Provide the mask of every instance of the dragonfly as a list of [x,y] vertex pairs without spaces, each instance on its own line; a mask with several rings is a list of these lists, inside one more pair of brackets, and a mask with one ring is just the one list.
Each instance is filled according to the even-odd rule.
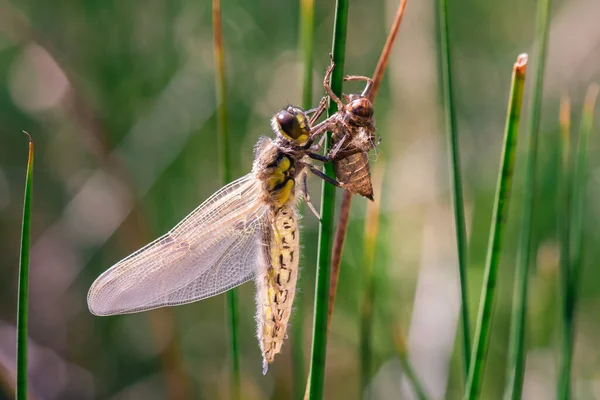
[[285,337],[295,295],[300,255],[297,201],[302,196],[316,214],[306,188],[306,177],[308,171],[339,187],[339,182],[330,178],[307,160],[319,156],[313,153],[315,139],[324,132],[326,124],[317,122],[328,102],[324,98],[315,110],[304,111],[291,105],[277,112],[270,122],[275,138],[261,137],[255,147],[255,158],[251,172],[225,186],[210,197],[167,233],[119,262],[99,276],[92,284],[87,299],[90,313],[101,316],[140,312],[166,306],[186,304],[217,295],[254,279],[256,284],[257,336],[263,359],[263,374],[281,350]]
[[[343,188],[355,194],[361,195],[373,201],[373,190],[372,186],[368,152],[377,147],[382,139],[376,137],[374,114],[374,108],[370,98],[370,94],[373,87],[373,81],[370,77],[352,75],[344,77],[344,81],[366,81],[366,86],[361,94],[342,95],[346,104],[331,90],[330,79],[335,65],[332,60],[326,72],[323,84],[325,90],[329,98],[336,103],[338,111],[330,116],[320,125],[320,129],[332,132],[331,141],[331,151],[325,156],[314,155],[313,158],[326,162],[332,162],[337,180]],[[317,147],[322,145],[323,138]]]

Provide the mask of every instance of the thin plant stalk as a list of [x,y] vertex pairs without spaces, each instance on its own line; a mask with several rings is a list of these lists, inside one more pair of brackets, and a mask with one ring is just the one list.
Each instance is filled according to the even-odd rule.
[[519,248],[516,266],[514,285],[513,306],[509,347],[507,379],[505,398],[517,400],[521,399],[525,369],[525,340],[528,287],[528,280],[531,250],[533,242],[532,232],[533,226],[533,211],[536,192],[536,173],[539,129],[541,114],[541,108],[544,70],[547,50],[550,0],[538,0],[536,41],[534,51],[535,66],[533,92],[530,104],[530,115],[528,127],[529,142],[526,154],[526,171],[524,191],[524,203],[522,212]]
[[527,54],[521,54],[514,65],[511,86],[504,138],[504,146],[501,159],[501,166],[498,177],[495,201],[489,238],[482,290],[468,377],[464,398],[471,400],[479,399],[487,357],[487,353],[491,332],[492,313],[494,306],[498,269],[502,247],[503,232],[508,218],[510,195],[512,185],[516,146],[518,135],[527,61]]
[[[224,69],[223,44],[222,35],[221,15],[220,0],[213,0],[212,6],[215,73],[217,109],[218,140],[221,182],[223,186],[231,181],[231,163],[229,153],[229,140],[227,126],[226,89]],[[232,399],[241,399],[241,391],[239,355],[239,345],[237,335],[238,322],[237,301],[237,296],[236,289],[230,289],[226,295],[226,301],[228,314],[231,366],[230,386]]]
[[401,0],[391,28],[381,53],[373,75],[373,86],[369,94],[369,100],[374,103],[388,63],[390,54],[396,39],[403,17],[408,0]]
[[[333,220],[335,208],[335,187],[324,181],[322,185],[321,212],[321,221],[319,229],[319,240],[318,247],[313,332],[310,367],[306,393],[311,400],[322,399],[324,391],[325,371],[327,343],[331,253],[333,234]],[[346,41],[349,0],[337,0],[336,5],[332,50],[333,58],[336,67],[331,78],[331,87],[334,93],[341,95],[342,91]],[[325,163],[324,169],[327,176],[334,178],[335,176],[332,163]],[[331,134],[327,132],[327,138],[324,151],[328,153],[331,143]],[[329,116],[337,111],[337,105],[330,101]]]
[[[335,298],[341,265],[342,254],[346,235],[353,196],[351,192],[344,190],[338,218],[338,223],[336,227],[333,246],[331,264],[330,293],[330,297],[328,315],[328,330],[331,323]],[[373,104],[374,102],[386,69],[390,53],[396,38],[406,6],[407,0],[401,0],[400,4],[395,17],[381,54],[373,76],[373,87],[369,94],[369,99]]]
[[559,161],[558,194],[559,198],[558,223],[558,232],[560,244],[560,265],[559,276],[560,326],[561,331],[560,338],[560,349],[557,385],[557,399],[568,399],[570,377],[563,378],[563,370],[568,369],[567,365],[571,362],[564,356],[568,354],[571,341],[571,332],[569,322],[568,306],[570,267],[570,234],[569,217],[571,190],[571,150],[570,146],[571,138],[571,110],[569,98],[565,96],[561,101],[559,117],[561,130]]
[[571,289],[573,294],[573,306],[576,305],[578,290],[577,291],[582,265],[583,257],[585,213],[587,205],[587,185],[589,177],[588,170],[588,147],[589,139],[593,124],[593,117],[596,102],[600,88],[597,84],[592,84],[588,89],[585,97],[576,157],[576,161],[573,178],[572,217],[572,243],[573,265],[572,274],[570,280]]
[[393,341],[396,352],[402,366],[403,372],[411,384],[416,396],[420,400],[427,400],[428,397],[422,384],[415,372],[410,361],[407,353],[406,338],[404,332],[397,323],[394,327],[393,336],[394,340]]
[[446,132],[448,139],[448,143],[453,202],[455,225],[461,300],[462,344],[464,378],[466,382],[469,366],[471,345],[470,336],[470,323],[468,301],[467,253],[468,249],[465,219],[461,171],[460,148],[453,97],[453,91],[450,44],[448,22],[448,7],[447,0],[438,0],[438,17],[440,41],[440,60],[442,76],[442,89],[444,105]]
[[584,105],[571,185],[570,224],[570,267],[563,319],[563,333],[566,337],[562,340],[563,346],[561,352],[562,358],[560,371],[558,400],[571,399],[571,376],[575,330],[575,316],[578,294],[579,280],[583,263],[584,243],[584,217],[586,209],[588,170],[588,143],[593,121],[593,114],[599,89],[598,85],[591,85],[588,89]]
[[313,62],[314,32],[314,0],[300,0],[300,36],[301,58],[303,61],[303,75],[302,80],[303,84],[302,95],[302,106],[304,109],[308,109],[312,108],[312,100],[313,92],[312,88],[313,74]]
[[[300,0],[300,56],[303,61],[303,72],[302,79],[303,83],[302,96],[302,107],[306,110],[312,107],[313,56],[314,36],[314,0]],[[304,342],[304,314],[305,306],[302,298],[296,299],[296,308],[293,316],[294,320],[291,327],[292,331],[292,352],[293,374],[294,378],[293,383],[295,399],[302,399],[304,396],[305,381]],[[300,293],[296,293],[297,298]]]
[[335,232],[332,252],[331,271],[329,295],[330,298],[328,312],[328,332],[330,329],[339,279],[339,278],[343,248],[347,231],[353,194],[347,190],[344,190],[339,210],[339,214]]
[[[338,223],[336,227],[331,261],[329,303],[328,309],[327,324],[328,330],[331,323],[332,316],[335,297],[341,264],[342,253],[345,240],[352,200],[352,193],[345,190],[343,196],[338,219]],[[378,90],[386,68],[390,52],[395,40],[404,12],[407,0],[401,0],[401,2],[393,24],[385,44],[373,77],[374,84],[369,96],[369,101],[374,102]],[[335,112],[330,109],[330,113]]]
[[[336,228],[332,253],[332,259],[330,287],[330,295],[329,320],[331,320],[339,275],[343,250],[349,219],[349,215],[353,196],[351,192],[344,190]],[[395,40],[405,9],[407,0],[402,0],[398,10],[393,24],[381,54],[377,66],[373,75],[373,87],[369,93],[369,99],[373,104],[387,65],[390,52]]]
[[[3,16],[8,14],[8,20],[16,24],[13,31],[19,34],[14,38],[23,44],[33,42],[42,47],[54,60],[66,76],[72,89],[64,107],[70,117],[82,126],[81,132],[88,135],[92,147],[90,152],[101,164],[105,164],[116,177],[125,183],[124,187],[131,197],[135,197],[132,181],[119,157],[110,156],[112,146],[111,141],[92,104],[83,94],[85,90],[79,90],[79,82],[71,67],[51,43],[30,24],[12,6],[2,8]],[[163,308],[150,313],[149,318],[154,335],[162,350],[159,355],[163,372],[168,398],[190,398],[190,386],[188,378],[184,372],[174,335],[170,335],[165,339],[162,332],[174,329],[174,319],[171,309]],[[124,221],[120,229],[122,237],[129,247],[140,247],[147,243],[150,235],[139,207],[134,207],[129,218]],[[8,2],[3,2],[1,6],[7,6]],[[5,26],[0,25],[0,29]]]
[[[350,191],[344,190],[335,233],[332,258],[330,288],[331,288],[329,312],[329,320],[333,312],[333,305],[338,281],[342,255],[348,224],[353,195]],[[400,4],[392,26],[373,75],[373,86],[369,94],[369,100],[374,103],[379,88],[386,69],[389,56],[402,20],[407,0],[402,0]]]
[[28,306],[29,272],[30,234],[31,226],[31,210],[34,160],[34,148],[31,136],[25,132],[29,140],[29,146],[25,185],[23,209],[22,229],[19,270],[19,280],[17,314],[17,382],[16,386],[15,399],[20,400],[26,400],[28,396],[27,391],[28,386],[27,379],[28,364],[27,359],[28,350],[27,346],[28,334]]
[[[361,374],[360,386],[362,397],[370,397],[366,391],[371,375],[371,363],[372,359],[371,344],[372,331],[373,311],[376,290],[375,281],[374,267],[376,255],[377,239],[379,232],[379,223],[381,196],[377,196],[373,202],[367,202],[367,208],[364,229],[364,246],[363,269],[361,279],[365,286],[361,299],[360,306],[360,376]],[[373,185],[377,192],[381,190],[383,178],[383,161],[380,157],[380,162],[374,170],[373,177]]]

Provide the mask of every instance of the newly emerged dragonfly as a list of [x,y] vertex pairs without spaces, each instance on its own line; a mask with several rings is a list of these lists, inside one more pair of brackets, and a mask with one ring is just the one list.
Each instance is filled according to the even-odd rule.
[[369,98],[370,92],[373,87],[373,79],[362,76],[345,76],[344,81],[367,81],[366,86],[361,94],[342,95],[346,103],[345,105],[331,89],[329,82],[334,66],[333,61],[328,68],[324,80],[324,88],[330,99],[337,104],[338,110],[320,125],[320,128],[332,132],[332,148],[328,155],[314,158],[333,162],[336,178],[343,188],[353,193],[358,194],[373,200],[373,192],[369,162],[368,152],[376,147],[380,141],[375,135],[375,121],[373,117],[374,111],[373,105]]
[[263,374],[280,351],[284,340],[295,294],[299,259],[299,231],[297,220],[296,199],[302,194],[310,205],[306,189],[306,172],[310,171],[334,184],[338,183],[328,178],[318,169],[306,161],[315,137],[324,132],[320,123],[311,132],[311,128],[326,107],[323,100],[310,120],[305,112],[298,108],[290,106],[276,114],[271,121],[275,139],[262,137],[255,147],[255,160],[250,173],[220,189],[166,234],[116,264],[95,280],[88,293],[88,307],[94,315],[124,314],[189,303],[222,293],[252,279],[256,281],[256,296],[258,329],[257,334],[263,357]]

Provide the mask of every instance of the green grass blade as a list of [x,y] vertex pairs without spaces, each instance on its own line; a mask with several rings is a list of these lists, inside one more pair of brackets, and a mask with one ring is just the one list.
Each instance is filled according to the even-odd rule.
[[[303,82],[302,99],[302,108],[307,109],[312,108],[313,55],[314,37],[314,0],[300,0],[300,57],[303,62],[303,67],[302,78]],[[304,341],[304,320],[305,308],[303,299],[300,293],[296,292],[297,297],[292,325],[292,351],[294,396],[298,400],[304,397],[305,382]]]
[[462,341],[464,376],[466,381],[469,368],[471,344],[470,337],[470,323],[468,302],[467,267],[467,252],[468,246],[467,242],[464,209],[459,142],[453,98],[450,42],[448,28],[448,11],[447,0],[438,0],[438,15],[440,50],[441,55],[440,60],[442,76],[442,88],[444,103],[446,130],[448,137],[450,156],[450,165],[454,211],[457,248],[461,296]]
[[[213,0],[213,30],[214,52],[217,110],[218,140],[221,182],[223,186],[231,181],[231,163],[229,153],[229,140],[227,126],[226,89],[224,70],[223,50],[221,17],[220,0]],[[237,306],[237,296],[236,289],[232,289],[227,292],[226,297],[230,340],[231,364],[231,399],[241,399],[239,353],[239,348],[237,336],[238,319]]]
[[584,243],[583,236],[586,206],[588,171],[588,143],[593,121],[593,114],[599,87],[592,84],[588,89],[584,106],[572,179],[570,210],[564,210],[570,213],[570,249],[569,253],[571,264],[568,272],[563,318],[563,332],[558,393],[557,398],[562,400],[571,398],[571,371],[573,355],[573,349],[575,334],[575,315],[579,282],[583,260]]
[[[323,181],[322,189],[321,210],[321,222],[319,232],[319,242],[318,249],[313,330],[313,339],[311,351],[311,360],[307,390],[309,399],[322,399],[324,390],[327,337],[329,296],[331,252],[334,231],[333,226],[333,220],[335,208],[335,186]],[[331,88],[337,95],[341,95],[342,91],[347,27],[349,0],[337,0],[334,27],[334,32],[332,50],[335,67],[331,80]],[[334,179],[335,175],[332,163],[325,163],[325,173]],[[329,115],[337,111],[336,103],[330,102]],[[325,148],[325,153],[329,150],[331,137],[328,132],[328,138]]]
[[501,166],[498,177],[495,202],[491,225],[480,305],[465,395],[465,399],[473,400],[479,398],[487,356],[494,303],[499,262],[501,253],[503,233],[508,216],[509,205],[517,140],[518,134],[527,60],[527,56],[523,54],[518,57],[513,69],[512,79],[506,123],[504,141],[504,146],[501,159]]
[[505,399],[521,399],[523,385],[525,362],[525,331],[528,291],[528,278],[532,243],[533,209],[536,190],[536,184],[535,177],[536,173],[539,130],[544,72],[547,48],[550,4],[550,0],[538,0],[536,43],[534,49],[535,64],[533,93],[531,98],[528,131],[529,140],[527,152],[524,197],[524,203],[521,220],[520,242],[515,275],[513,305],[508,361],[507,382],[505,393]]
[[568,359],[571,337],[568,308],[570,265],[570,233],[569,218],[571,187],[571,153],[570,144],[571,138],[570,125],[571,113],[569,99],[566,97],[561,100],[560,119],[561,130],[559,171],[558,190],[559,199],[558,222],[558,231],[560,242],[560,257],[559,296],[561,309],[560,322],[560,349],[558,374],[557,379],[557,399],[569,398],[560,394],[569,391],[570,376],[563,377],[563,370],[570,370],[570,359]]
[[303,109],[309,109],[313,107],[312,100],[313,60],[314,34],[314,0],[300,0],[300,36],[301,58],[303,61],[303,76],[302,105]]
[[34,150],[32,138],[28,133],[24,132],[28,137],[29,141],[29,148],[24,197],[22,226],[21,245],[19,272],[19,282],[17,312],[17,377],[16,392],[15,396],[16,400],[23,400],[27,399],[27,372],[28,368],[27,355],[28,323],[28,300],[29,278],[29,257],[30,243],[31,211],[34,156]]

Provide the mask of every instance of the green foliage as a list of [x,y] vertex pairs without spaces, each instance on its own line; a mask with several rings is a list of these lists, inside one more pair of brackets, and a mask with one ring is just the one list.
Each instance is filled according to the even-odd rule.
[[448,136],[450,165],[456,236],[461,298],[461,326],[464,379],[466,380],[469,368],[469,364],[471,355],[470,324],[468,298],[467,254],[468,248],[465,223],[459,140],[453,98],[452,65],[448,21],[448,7],[447,0],[439,0],[437,4],[438,10],[438,25],[440,48],[440,63],[442,74],[442,88],[447,136]]
[[488,249],[480,302],[480,307],[476,327],[472,355],[465,394],[465,399],[474,400],[479,398],[486,364],[491,332],[492,318],[495,299],[499,263],[502,249],[503,232],[507,223],[511,189],[513,181],[514,164],[519,127],[527,61],[527,55],[520,55],[513,68],[513,73],[510,91],[504,138],[504,143],[497,183],[496,194],[488,244]]
[[[217,122],[219,149],[221,184],[225,185],[232,180],[231,163],[229,153],[229,137],[227,127],[227,116],[226,87],[224,65],[224,48],[222,37],[221,14],[221,9],[220,0],[213,0],[213,34],[215,66],[216,99],[217,107]],[[232,289],[227,294],[227,306],[229,321],[229,326],[231,361],[231,399],[241,399],[239,350],[238,339],[238,325],[236,289]]]
[[28,312],[29,290],[29,275],[31,223],[31,205],[33,198],[32,192],[33,178],[34,154],[33,142],[30,135],[26,133],[29,140],[29,149],[26,174],[23,207],[20,262],[19,263],[19,283],[17,313],[17,380],[15,396],[16,400],[26,400],[28,396]]
[[[313,68],[299,54],[301,2],[230,0],[222,3],[228,145],[219,145],[218,84],[214,70],[211,2],[184,0],[151,2],[141,7],[135,2],[18,0],[0,5],[0,272],[0,384],[11,395],[17,370],[13,362],[15,330],[23,180],[22,128],[36,132],[35,200],[32,209],[29,351],[37,366],[28,383],[33,397],[42,390],[59,398],[103,399],[108,398],[226,398],[230,392],[228,312],[223,304],[228,295],[155,312],[107,318],[93,317],[85,307],[86,295],[92,281],[108,267],[165,232],[222,186],[222,148],[229,148],[231,180],[251,171],[254,145],[261,136],[271,136],[269,118],[287,103],[312,108],[323,94],[321,80],[329,60],[336,2],[314,2]],[[396,383],[404,373],[390,338],[392,314],[407,333],[407,350],[415,373],[430,398],[462,399],[464,382],[458,272],[451,267],[457,260],[449,165],[460,166],[468,246],[468,302],[473,324],[484,267],[506,106],[505,67],[517,52],[530,47],[539,34],[534,30],[535,2],[507,2],[447,3],[454,122],[460,135],[460,163],[448,164],[441,117],[449,110],[440,103],[435,58],[440,49],[430,45],[437,38],[430,10],[414,0],[409,0],[404,21],[374,108],[381,143],[371,155],[372,167],[385,167],[374,273],[376,281],[371,325],[369,390],[375,399],[399,396]],[[600,255],[599,217],[593,171],[598,170],[597,135],[589,133],[588,184],[581,235],[585,239],[575,309],[577,321],[563,310],[570,279],[563,279],[558,258],[564,229],[555,226],[564,209],[555,198],[568,192],[559,178],[558,102],[561,92],[571,94],[577,134],[586,86],[600,78],[600,65],[594,63],[593,48],[572,45],[597,40],[593,28],[596,3],[563,2],[555,11],[557,41],[552,43],[544,86],[538,147],[527,309],[527,369],[522,392],[537,399],[556,396],[557,376],[565,368],[563,350],[577,342],[569,364],[572,398],[594,397],[591,378],[600,372],[596,341],[600,270],[594,266]],[[327,350],[325,398],[355,398],[359,396],[360,298],[363,281],[364,202],[354,199]],[[309,365],[293,368],[292,352],[309,358],[313,311],[307,302],[304,317],[295,309],[289,338],[266,376],[261,373],[261,357],[256,340],[254,286],[250,283],[237,288],[237,331],[241,397],[249,399],[288,399],[303,394]],[[524,204],[514,202],[506,228],[497,280],[495,310],[480,398],[500,398],[508,383],[508,335],[513,315],[512,293]],[[390,1],[354,2],[349,10],[345,72],[371,76],[392,20]],[[318,248],[318,222],[310,212],[302,220],[298,301],[313,302]],[[525,185],[525,157],[515,175],[514,193],[520,201]],[[320,203],[320,181],[312,176],[307,180],[314,205]],[[573,135],[570,172],[573,176],[577,135]],[[344,92],[355,93],[363,87],[346,82]],[[303,324],[306,337],[291,346]],[[532,56],[533,75],[540,56]]]
[[[307,386],[308,398],[312,400],[322,399],[324,391],[328,330],[328,318],[331,254],[332,244],[334,235],[333,222],[335,207],[335,199],[336,187],[324,181],[322,182],[321,218],[318,248],[313,331],[310,368]],[[331,87],[334,93],[341,95],[342,91],[345,55],[346,37],[348,26],[348,14],[349,0],[337,0],[333,37],[332,52],[335,65],[331,79]],[[332,163],[325,163],[325,172],[328,176],[335,179]],[[337,111],[337,105],[331,101],[328,112],[329,116]],[[330,147],[331,134],[327,133],[327,142],[323,149],[326,154]]]
[[[568,161],[563,163],[562,182],[565,192],[564,196],[570,196],[570,200],[562,203],[561,215],[564,219],[560,227],[564,230],[562,243],[563,249],[562,297],[563,304],[561,324],[562,328],[557,398],[563,400],[568,400],[572,397],[571,381],[573,356],[575,341],[575,314],[579,293],[580,278],[585,252],[584,228],[587,205],[589,172],[588,159],[588,144],[593,122],[593,117],[596,100],[599,90],[597,85],[591,85],[588,89],[583,110],[579,137],[573,167],[569,165],[568,152],[564,158]],[[566,152],[568,147],[564,146]]]
[[513,307],[509,348],[507,379],[507,385],[504,398],[518,400],[522,397],[526,353],[525,338],[528,295],[530,257],[533,243],[532,232],[534,223],[533,212],[535,197],[539,126],[540,126],[542,94],[544,72],[547,49],[550,5],[550,0],[539,0],[538,5],[538,15],[535,46],[533,59],[537,61],[535,65],[533,95],[531,99],[528,133],[529,141],[527,150],[526,167],[526,179],[524,191],[524,204],[521,216],[521,227],[518,257],[515,274]]

